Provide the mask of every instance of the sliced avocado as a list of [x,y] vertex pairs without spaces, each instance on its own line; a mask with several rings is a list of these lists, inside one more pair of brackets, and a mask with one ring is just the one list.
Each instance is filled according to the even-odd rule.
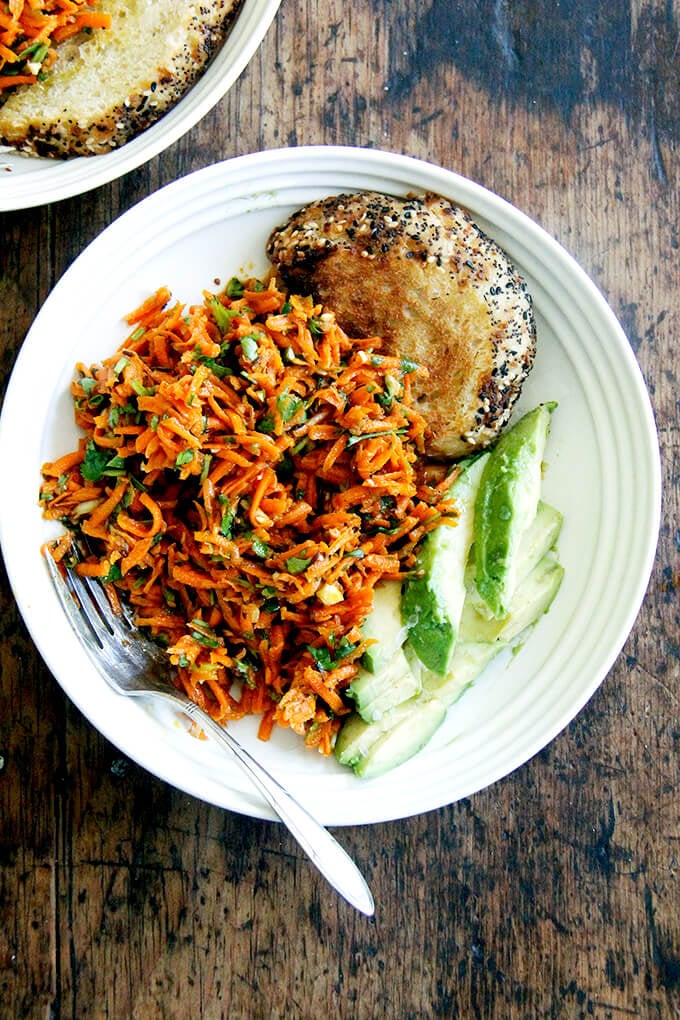
[[424,538],[417,555],[415,574],[404,583],[401,606],[402,618],[408,628],[409,640],[417,655],[427,668],[445,676],[447,672],[457,639],[459,622],[465,596],[465,569],[473,536],[475,502],[478,488],[490,455],[485,454],[462,463],[460,472],[450,488],[448,496],[455,499],[458,513],[456,526],[443,525],[434,529]]
[[[357,775],[366,778],[377,776],[403,763],[424,747],[445,719],[447,710],[509,643],[547,611],[560,586],[564,572],[554,552],[549,550],[516,590],[509,613],[503,621],[481,616],[467,600],[464,605],[459,636],[447,673],[443,676],[420,665],[408,641],[398,655],[408,664],[412,663],[411,673],[422,683],[422,691],[385,710],[373,721],[364,720],[357,712],[346,718],[337,739],[335,753],[341,763],[351,766]],[[366,683],[379,681],[377,676],[366,673]]]
[[546,553],[555,546],[563,525],[563,516],[560,511],[540,499],[535,516],[522,537],[518,555],[518,574],[519,580],[523,580],[541,560]]
[[385,732],[386,727],[380,728],[381,724],[385,723],[385,719],[373,724],[367,724],[356,712],[346,717],[336,739],[334,751],[336,757],[340,763],[351,767],[367,753],[372,743],[377,739],[381,732]]
[[446,718],[446,706],[438,699],[418,696],[400,705],[377,722],[368,723],[357,716],[351,716],[344,724],[337,739],[335,752],[340,762],[352,766],[356,774],[365,778],[375,777],[402,764],[422,749]]
[[424,671],[422,677],[424,695],[434,695],[448,707],[455,703],[465,690],[473,683],[486,667],[502,650],[506,645],[503,641],[483,642],[465,641],[459,640],[456,645],[450,666],[445,677],[431,671]]
[[422,692],[397,705],[371,723],[355,712],[345,720],[336,741],[335,754],[341,763],[353,767],[357,775],[364,777],[377,776],[399,765],[423,748],[445,719],[447,709],[477,677],[494,657],[505,647],[501,641],[490,643],[458,642],[448,674],[443,677],[421,666],[424,688]]
[[401,581],[384,581],[375,586],[372,611],[364,622],[362,629],[363,637],[374,642],[367,648],[362,657],[362,663],[369,672],[377,673],[387,665],[404,642],[407,632],[401,617]]
[[420,678],[412,672],[408,661],[401,648],[397,648],[391,660],[379,671],[374,673],[361,669],[358,675],[347,688],[347,692],[355,701],[358,712],[365,721],[374,722],[397,705],[421,691]]
[[[539,499],[536,515],[521,538],[517,556],[516,580],[518,585],[529,574],[542,558],[555,544],[559,536],[563,522],[563,515],[556,509]],[[477,612],[488,619],[493,615],[487,604],[480,595],[475,584],[475,560],[473,547],[466,570],[466,603],[473,605]]]
[[340,763],[351,766],[363,759],[377,739],[393,727],[401,720],[410,716],[414,705],[418,700],[417,696],[401,704],[380,719],[370,723],[363,720],[359,714],[355,712],[345,718],[337,738],[334,751]]
[[552,402],[539,405],[501,436],[486,462],[476,501],[474,521],[475,579],[478,591],[496,619],[507,615],[512,594],[517,582],[517,559],[522,537],[536,514],[540,493],[543,456],[550,426],[551,415],[557,405]]
[[460,632],[460,640],[467,642],[493,642],[497,641],[510,642],[529,626],[536,622],[549,608],[559,589],[564,575],[564,569],[560,564],[554,551],[550,550],[515,590],[508,613],[503,619],[489,618],[480,615],[471,603],[466,602],[461,619]]

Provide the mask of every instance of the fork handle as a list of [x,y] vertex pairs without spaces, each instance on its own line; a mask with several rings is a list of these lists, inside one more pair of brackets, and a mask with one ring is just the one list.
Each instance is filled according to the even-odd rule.
[[182,699],[183,711],[227,748],[318,869],[335,889],[351,904],[362,913],[372,917],[374,910],[374,900],[364,877],[347,853],[321,823],[315,818],[260,764],[235,740],[231,734],[195,704]]

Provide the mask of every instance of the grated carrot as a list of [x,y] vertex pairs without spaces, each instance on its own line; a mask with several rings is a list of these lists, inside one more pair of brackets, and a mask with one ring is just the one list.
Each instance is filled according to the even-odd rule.
[[111,28],[111,16],[95,10],[93,0],[40,0],[36,3],[31,0],[0,0],[0,91],[37,82],[46,69],[50,67],[58,57],[54,45],[85,30]]
[[357,673],[365,645],[361,627],[372,608],[374,587],[384,578],[400,579],[415,567],[415,544],[435,525],[456,523],[445,483],[430,484],[420,461],[426,425],[410,401],[411,381],[419,367],[381,354],[379,338],[349,338],[332,315],[307,297],[289,296],[272,281],[231,281],[223,294],[205,294],[204,304],[184,309],[163,287],[125,319],[133,331],[113,356],[93,366],[78,365],[79,377],[72,385],[76,422],[85,432],[77,450],[45,466],[40,497],[45,517],[61,520],[85,540],[90,551],[80,570],[100,577],[135,609],[136,621],[167,648],[178,686],[223,724],[249,714],[261,714],[259,736],[267,740],[275,726],[291,727],[310,746],[328,755],[350,703],[345,690]]

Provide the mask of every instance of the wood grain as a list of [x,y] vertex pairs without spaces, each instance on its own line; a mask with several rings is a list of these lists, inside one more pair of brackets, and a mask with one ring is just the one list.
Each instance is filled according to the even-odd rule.
[[664,509],[657,559],[640,617],[606,682],[567,730],[515,774],[464,801],[407,821],[343,830],[339,836],[367,873],[379,908],[371,921],[337,901],[280,827],[215,809],[181,794],[122,758],[70,705],[45,669],[23,627],[3,574],[0,635],[0,1018],[150,1020],[340,1016],[351,1020],[443,1018],[517,1020],[638,1017],[665,1020],[680,1016],[679,826],[680,649],[679,641],[680,441],[678,428],[680,55],[678,2],[458,2],[454,0],[284,0],[275,24],[234,89],[195,129],[152,163],[94,192],[44,208],[0,215],[0,350],[4,386],[22,339],[48,291],[86,244],[120,213],[165,183],[214,161],[261,148],[318,143],[353,144],[405,152],[455,169],[510,199],[565,244],[600,286],[626,329],[653,397],[663,463]]

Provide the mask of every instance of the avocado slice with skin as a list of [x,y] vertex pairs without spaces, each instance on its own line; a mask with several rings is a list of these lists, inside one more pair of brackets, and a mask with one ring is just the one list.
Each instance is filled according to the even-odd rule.
[[[539,499],[536,516],[522,536],[517,554],[516,581],[518,585],[530,573],[548,551],[555,546],[560,534],[563,522],[563,516],[560,511]],[[479,614],[490,619],[493,615],[485,601],[480,596],[475,583],[475,559],[473,546],[466,570],[466,608],[472,605]]]
[[490,455],[486,453],[461,463],[461,470],[448,491],[448,498],[455,499],[458,516],[455,526],[441,525],[426,535],[418,551],[414,575],[405,582],[401,602],[402,619],[408,628],[408,639],[412,648],[426,667],[441,675],[447,674],[458,633],[458,627],[465,597],[465,569],[473,539],[475,504],[480,483]]
[[[447,710],[501,652],[548,611],[565,575],[554,548],[562,525],[562,514],[539,499],[543,458],[554,402],[538,406],[502,437],[492,452],[466,462],[450,492],[457,500],[464,528],[443,526],[426,536],[419,555],[420,575],[406,582],[400,600],[397,586],[384,598],[389,609],[375,618],[377,673],[364,669],[352,685],[359,685],[360,697],[350,690],[366,718],[357,711],[346,717],[334,747],[337,758],[364,778],[376,777],[403,763],[424,747],[446,717]],[[452,552],[444,538],[459,532]],[[479,475],[466,475],[475,464]],[[454,490],[462,478],[461,491]],[[404,626],[409,634],[404,644]]]
[[502,619],[484,617],[477,612],[472,603],[466,603],[461,619],[460,634],[461,641],[484,642],[511,642],[523,631],[538,620],[550,607],[560,587],[564,574],[564,569],[561,565],[554,550],[549,550],[518,587],[515,592],[507,615]]
[[[336,740],[335,753],[339,763],[351,766],[357,775],[365,778],[378,776],[403,763],[424,747],[445,719],[447,710],[476,679],[497,655],[547,611],[559,589],[564,572],[554,552],[550,549],[517,589],[508,616],[501,620],[481,616],[470,602],[465,601],[458,640],[447,674],[443,676],[420,666],[418,678],[422,684],[422,691],[386,711],[373,722],[365,721],[356,711],[346,718]],[[414,656],[407,641],[402,653],[414,670]]]
[[463,641],[459,639],[456,645],[450,666],[445,676],[429,671],[424,670],[421,677],[424,695],[434,695],[448,707],[454,704],[481,674],[487,666],[506,646],[506,642],[499,640],[489,642]]
[[475,581],[478,592],[496,619],[507,615],[512,594],[517,582],[517,560],[522,537],[536,515],[541,489],[543,457],[550,427],[551,415],[558,404],[550,402],[538,405],[501,436],[486,462],[477,495],[474,514]]

